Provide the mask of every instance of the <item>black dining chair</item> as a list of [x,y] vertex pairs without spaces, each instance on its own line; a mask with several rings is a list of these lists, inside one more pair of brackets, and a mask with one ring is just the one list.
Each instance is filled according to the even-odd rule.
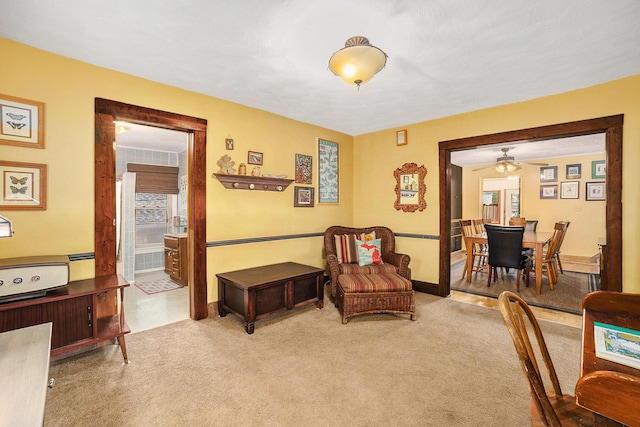
[[538,220],[526,220],[525,229],[525,231],[531,231],[535,232],[537,228],[538,222]]
[[525,227],[502,226],[486,224],[485,228],[487,236],[488,246],[488,286],[490,286],[492,277],[495,283],[497,274],[497,268],[501,267],[509,269],[516,269],[516,284],[517,290],[519,292],[520,278],[524,271],[526,284],[529,287],[529,272],[532,265],[531,259],[522,252],[522,244]]

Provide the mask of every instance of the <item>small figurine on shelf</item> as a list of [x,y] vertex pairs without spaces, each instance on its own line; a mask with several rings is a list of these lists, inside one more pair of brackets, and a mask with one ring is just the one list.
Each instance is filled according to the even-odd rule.
[[220,167],[220,173],[225,174],[235,174],[235,167],[234,169],[235,162],[231,160],[231,157],[225,154],[218,160],[218,164]]
[[253,168],[251,174],[252,176],[259,177],[260,175],[260,168],[261,167],[257,166]]
[[241,163],[239,167],[238,174],[241,175],[246,175],[246,165],[243,163]]

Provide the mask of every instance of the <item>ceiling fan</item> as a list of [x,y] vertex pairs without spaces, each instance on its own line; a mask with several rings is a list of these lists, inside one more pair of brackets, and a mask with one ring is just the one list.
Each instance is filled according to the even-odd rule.
[[496,159],[496,164],[482,167],[472,170],[477,171],[493,167],[495,167],[496,171],[503,173],[506,172],[512,172],[521,169],[521,165],[522,163],[531,165],[548,166],[548,163],[528,162],[524,161],[522,162],[516,163],[514,157],[508,155],[510,148],[506,147],[501,149],[503,156]]

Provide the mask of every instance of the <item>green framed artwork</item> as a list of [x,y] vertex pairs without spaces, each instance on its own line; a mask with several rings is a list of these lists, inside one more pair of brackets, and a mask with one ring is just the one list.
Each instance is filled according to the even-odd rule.
[[592,179],[604,179],[606,176],[606,164],[605,160],[599,160],[597,161],[592,161]]

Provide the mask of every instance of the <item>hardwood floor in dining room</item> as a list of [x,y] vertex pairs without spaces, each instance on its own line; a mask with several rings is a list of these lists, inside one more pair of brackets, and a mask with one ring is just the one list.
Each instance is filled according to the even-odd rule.
[[[545,276],[542,281],[542,291],[540,296],[536,296],[534,282],[527,288],[521,282],[521,296],[530,303],[538,318],[576,327],[581,327],[582,319],[580,306],[583,298],[588,292],[588,274],[571,272],[565,270],[565,274],[560,274],[559,282],[551,291]],[[498,281],[487,288],[487,273],[473,273],[471,282],[467,283],[462,277],[462,273],[466,256],[466,251],[462,250],[451,253],[451,298],[461,301],[482,306],[498,309],[497,296],[504,290],[510,290],[515,292],[515,274],[513,269],[507,278],[502,272],[498,277]],[[560,308],[556,307],[560,303]]]

